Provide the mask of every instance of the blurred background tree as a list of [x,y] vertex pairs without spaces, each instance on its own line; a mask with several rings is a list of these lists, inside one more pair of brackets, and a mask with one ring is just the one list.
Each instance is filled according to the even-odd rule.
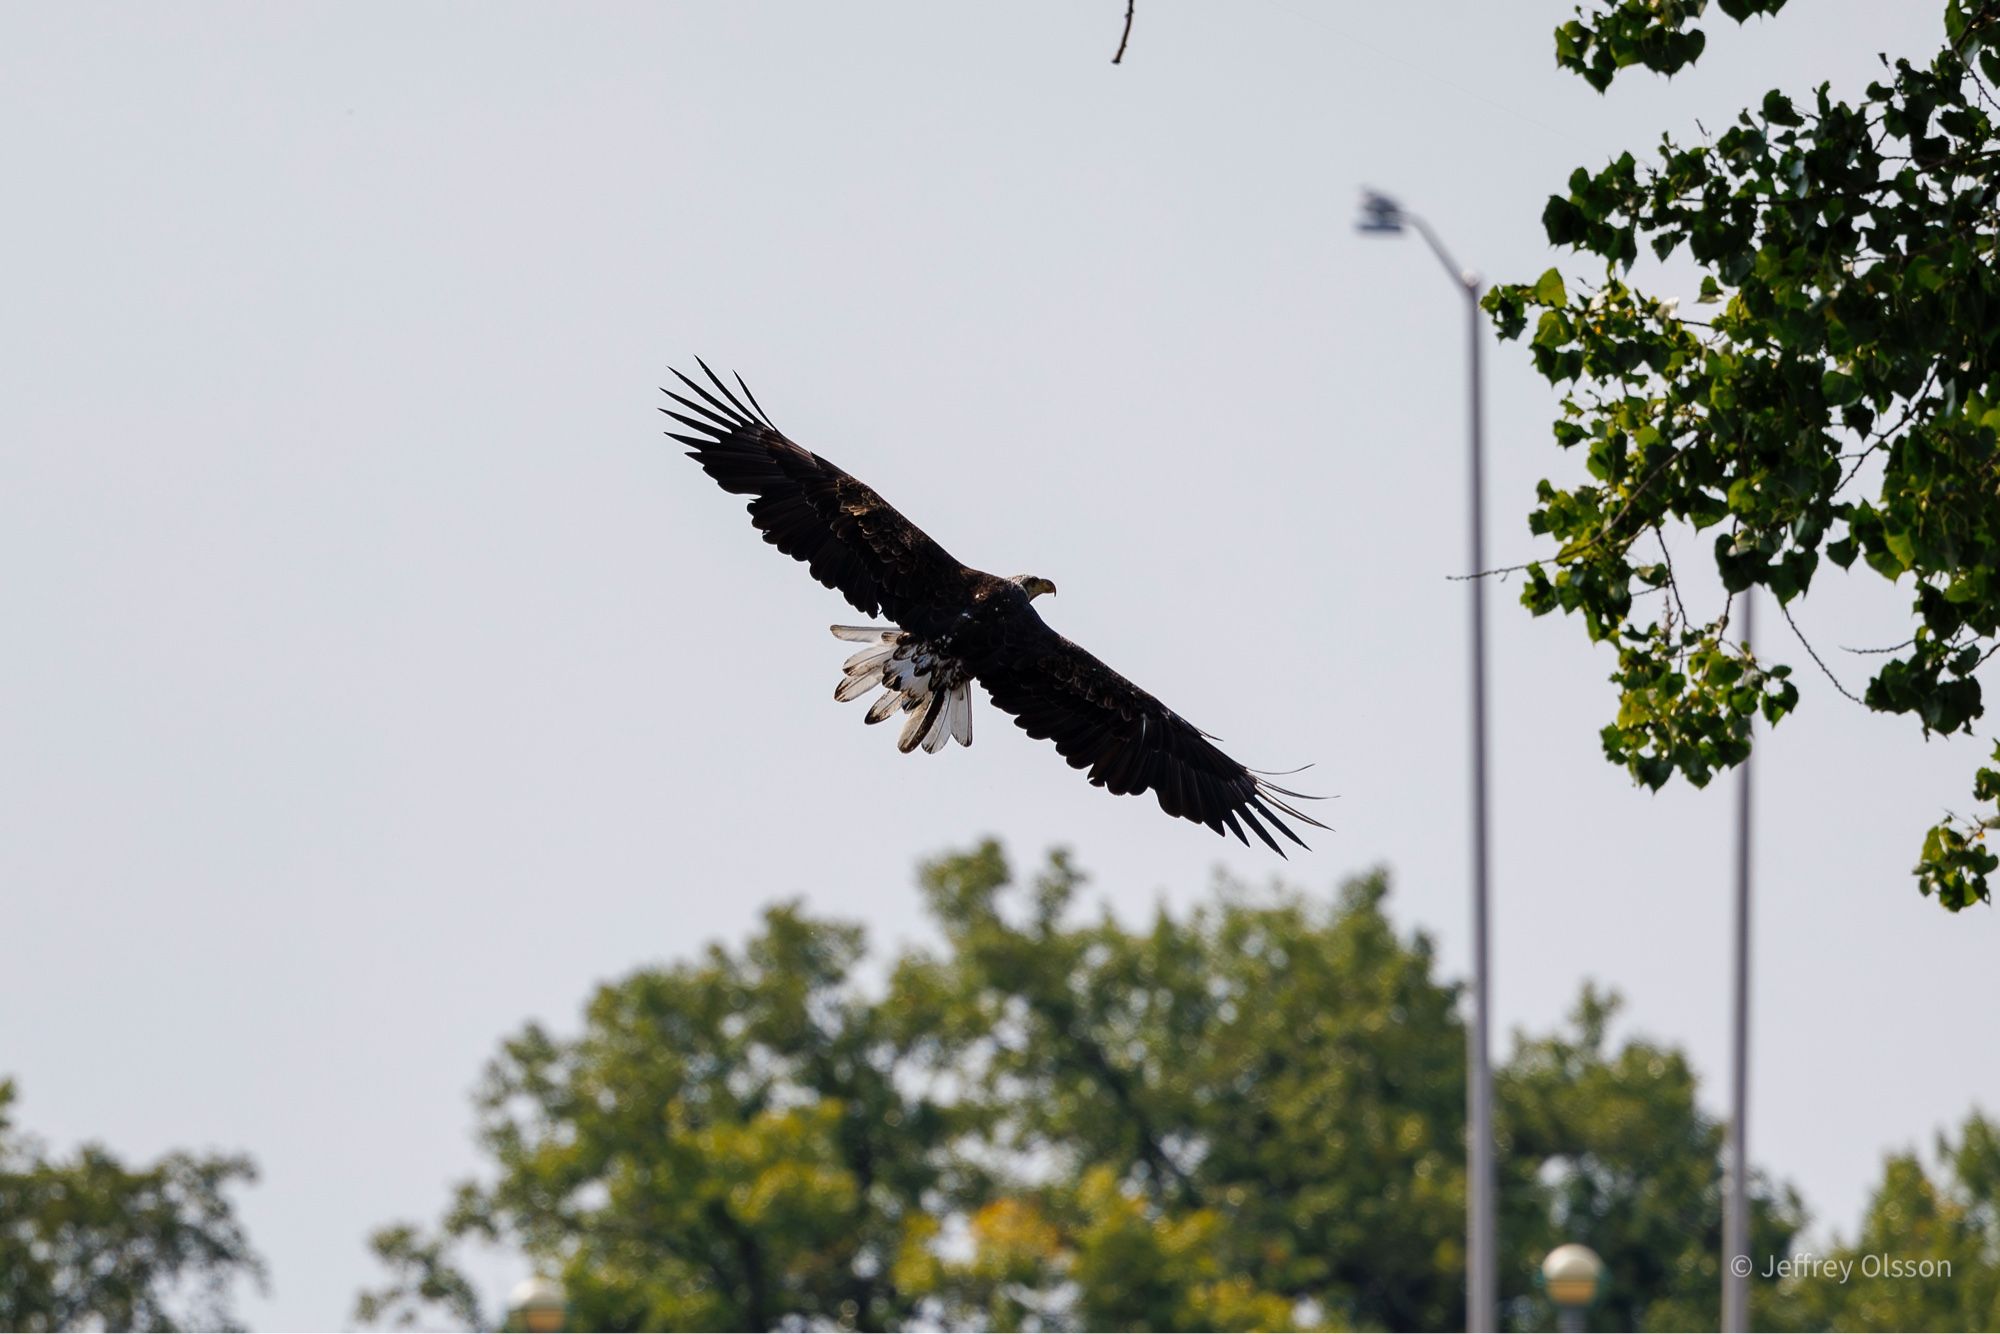
[[[1696,1079],[1684,1053],[1636,1038],[1613,1050],[1606,1037],[1619,1000],[1587,987],[1564,1032],[1538,1039],[1517,1038],[1515,1055],[1497,1074],[1497,1098],[1511,1136],[1511,1160],[1518,1167],[1535,1169],[1537,1209],[1508,1229],[1533,1261],[1564,1241],[1583,1240],[1605,1263],[1604,1285],[1593,1311],[1601,1327],[1631,1329],[1700,1329],[1714,1326],[1720,1285],[1723,1125],[1698,1108]],[[1784,1257],[1803,1223],[1804,1211],[1795,1191],[1753,1179],[1751,1194],[1752,1254]],[[1752,1315],[1761,1323],[1777,1320],[1785,1298],[1771,1285],[1752,1284]],[[1533,1307],[1516,1312],[1522,1325],[1540,1324],[1550,1313]]]
[[[1842,1330],[1988,1330],[2000,1328],[2000,1124],[1976,1112],[1964,1122],[1956,1141],[1943,1134],[1937,1140],[1938,1171],[1932,1175],[1913,1152],[1890,1157],[1855,1241],[1828,1250],[1825,1260],[1852,1267],[1847,1282],[1803,1281],[1791,1284],[1794,1328]],[[1919,1269],[1891,1271],[1892,1263]]]
[[[359,1302],[362,1323],[479,1323],[483,1317],[453,1255],[467,1241],[513,1246],[567,1286],[574,1325],[589,1328],[842,1327],[1136,1328],[1453,1328],[1462,1313],[1464,1050],[1456,984],[1439,978],[1430,940],[1394,929],[1382,873],[1350,880],[1334,898],[1223,882],[1197,905],[1133,926],[1080,908],[1081,873],[1060,853],[1022,882],[993,843],[925,866],[920,881],[940,942],[871,966],[860,929],[779,906],[744,948],[640,972],[599,989],[573,1039],[531,1026],[502,1046],[479,1092],[480,1138],[495,1168],[490,1181],[465,1184],[436,1228],[396,1225],[375,1236],[386,1282]],[[1617,999],[1589,990],[1559,1032],[1518,1038],[1499,1074],[1505,1315],[1514,1328],[1550,1328],[1555,1315],[1531,1280],[1541,1256],[1558,1241],[1585,1240],[1609,1262],[1603,1320],[1633,1328],[1711,1328],[1719,1282],[1721,1138],[1683,1052],[1611,1033]],[[1758,1254],[1784,1256],[1804,1219],[1795,1193],[1760,1180],[1754,1193]],[[1786,1327],[1808,1319],[1792,1289],[1758,1283],[1759,1320]]]
[[767,1329],[789,1319],[886,1329],[917,1319],[926,1293],[907,1286],[898,1259],[930,1238],[944,1201],[991,1195],[990,1169],[966,1151],[978,1143],[983,1107],[950,1096],[937,1014],[920,1004],[868,999],[851,976],[863,952],[859,927],[810,921],[794,906],[768,911],[761,932],[739,953],[712,948],[701,962],[643,972],[598,990],[578,1039],[561,1042],[533,1024],[503,1046],[477,1095],[481,1142],[499,1169],[495,1184],[463,1186],[438,1235],[391,1227],[374,1240],[398,1281],[359,1302],[361,1322],[432,1323],[438,1308],[463,1324],[481,1323],[471,1287],[444,1259],[443,1242],[464,1237],[507,1238],[563,1277],[577,1324],[597,1329]]
[[0,1080],[0,1328],[24,1331],[100,1328],[118,1330],[235,1329],[228,1298],[236,1281],[247,1278],[261,1286],[266,1273],[237,1219],[226,1192],[233,1182],[254,1182],[256,1169],[245,1157],[174,1152],[145,1167],[128,1167],[102,1146],[87,1143],[70,1159],[51,1158],[39,1142],[16,1129],[11,1110],[16,1094],[12,1080]]

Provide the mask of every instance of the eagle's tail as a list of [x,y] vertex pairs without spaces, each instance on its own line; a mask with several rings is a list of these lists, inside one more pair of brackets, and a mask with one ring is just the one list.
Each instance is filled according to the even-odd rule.
[[836,701],[853,701],[879,685],[884,691],[870,706],[864,721],[876,724],[899,712],[908,715],[898,739],[898,749],[906,754],[921,745],[927,753],[935,753],[954,738],[968,747],[972,739],[970,679],[962,664],[898,628],[832,625],[836,638],[865,645],[845,662],[843,678],[834,691]]

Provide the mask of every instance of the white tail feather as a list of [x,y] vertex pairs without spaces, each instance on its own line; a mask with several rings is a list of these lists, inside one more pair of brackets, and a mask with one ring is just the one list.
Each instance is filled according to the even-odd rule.
[[943,695],[930,694],[921,710],[914,707],[916,700],[906,703],[905,708],[910,710],[910,717],[898,738],[898,750],[908,754],[934,725],[943,702]]
[[864,649],[851,656],[843,665],[843,670],[852,674],[876,668],[888,660],[894,650],[893,646],[883,645]]
[[922,742],[922,748],[927,753],[934,754],[941,750],[949,743],[951,736],[948,719],[941,711],[931,724]]
[[951,726],[951,734],[961,745],[970,747],[972,740],[972,704],[968,685],[961,685],[953,693],[954,708]]
[[871,705],[865,717],[865,721],[870,724],[879,723],[888,717],[902,701],[903,696],[892,690],[885,690]]
[[844,678],[836,688],[834,696],[837,702],[849,702],[862,696],[879,685],[879,675],[856,675]]
[[903,636],[904,632],[891,627],[853,626],[834,625],[829,628],[835,637],[849,642],[870,643],[897,643]]
[[952,686],[945,696],[945,706],[936,726],[937,736],[935,749],[943,750],[949,741],[969,728],[970,716],[970,702],[967,684],[961,681]]
[[943,694],[943,703],[939,713],[924,741],[924,748],[927,753],[935,753],[943,749],[950,741],[962,707],[960,690],[955,687]]

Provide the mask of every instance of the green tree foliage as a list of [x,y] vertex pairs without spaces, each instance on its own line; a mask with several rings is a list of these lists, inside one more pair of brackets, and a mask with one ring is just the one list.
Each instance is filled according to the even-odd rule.
[[[2000,155],[1993,122],[2000,71],[2000,7],[1988,0],[1951,0],[1944,8],[1946,45],[1926,64],[1889,60],[1858,102],[1838,100],[1827,85],[1794,94],[1774,89],[1721,133],[1575,172],[1543,214],[1548,240],[1600,262],[1594,281],[1573,286],[1554,268],[1535,282],[1496,287],[1485,300],[1504,338],[1526,333],[1536,369],[1568,390],[1553,431],[1559,446],[1582,453],[1587,478],[1565,487],[1542,481],[1529,527],[1556,542],[1555,555],[1530,566],[1522,600],[1537,616],[1560,608],[1617,651],[1618,714],[1602,733],[1606,756],[1652,788],[1678,773],[1698,786],[1748,754],[1754,717],[1776,723],[1798,703],[1790,672],[1725,639],[1729,606],[1689,613],[1666,540],[1667,531],[1715,531],[1711,557],[1729,598],[1760,585],[1790,614],[1826,561],[1845,571],[1858,563],[1912,589],[1910,639],[1884,654],[1863,695],[1868,708],[1908,716],[1927,734],[1971,732],[1984,707],[1976,670],[2000,643],[2000,267],[1995,264]],[[1700,55],[1702,0],[1601,0],[1556,31],[1557,62],[1603,90],[1626,65],[1672,73]],[[1987,878],[2000,862],[1983,844],[1992,817],[1944,820],[1925,837],[1917,870],[1921,889],[1952,910],[1989,898]],[[1697,265],[1702,320],[1638,288],[1630,274],[1643,246],[1650,256]],[[1784,0],[1721,0],[1735,20],[1778,10]],[[1982,804],[2000,799],[2000,771],[1980,769],[1972,793]]]
[[1855,1242],[1835,1247],[1822,1259],[1845,1275],[1841,1282],[1822,1275],[1803,1275],[1786,1285],[1796,1328],[1843,1330],[1972,1330],[2000,1328],[2000,1123],[1975,1113],[1967,1119],[1956,1142],[1940,1134],[1937,1145],[1941,1173],[1933,1178],[1913,1153],[1890,1157]]
[[[1523,1238],[1533,1256],[1571,1239],[1584,1238],[1606,1263],[1606,1287],[1593,1311],[1599,1327],[1650,1330],[1713,1327],[1720,1285],[1723,1126],[1696,1105],[1697,1081],[1683,1053],[1638,1039],[1613,1050],[1605,1037],[1618,1000],[1587,988],[1571,1018],[1571,1031],[1536,1040],[1523,1039],[1497,1081],[1517,1163],[1538,1164],[1544,1190],[1534,1232]],[[1784,1256],[1801,1222],[1803,1209],[1793,1191],[1753,1182],[1751,1230],[1754,1254]],[[1753,1318],[1769,1321],[1782,1304],[1768,1285],[1753,1287]]]
[[[1601,4],[1590,16],[1578,9],[1577,18],[1556,29],[1557,64],[1580,75],[1601,93],[1607,89],[1618,71],[1637,63],[1668,76],[1698,59],[1705,47],[1705,34],[1690,23],[1705,11],[1707,0],[1619,0]],[[1719,9],[1740,24],[1753,15],[1777,13],[1786,0],[1720,0]]]
[[[942,943],[869,968],[860,930],[778,907],[744,949],[638,973],[600,989],[574,1039],[531,1028],[502,1047],[478,1100],[492,1180],[465,1186],[437,1229],[388,1228],[375,1241],[390,1276],[358,1309],[364,1323],[481,1319],[451,1259],[457,1242],[501,1240],[564,1279],[579,1326],[614,1329],[796,1326],[1194,1329],[1455,1327],[1463,1316],[1465,1034],[1426,937],[1400,935],[1384,913],[1385,877],[1351,880],[1335,898],[1225,884],[1195,907],[1130,927],[1080,905],[1081,874],[1062,854],[1020,883],[992,843],[924,867],[921,887]],[[1504,1296],[1519,1327],[1553,1320],[1531,1284],[1535,1264],[1554,1241],[1579,1234],[1633,1269],[1612,1295],[1622,1318],[1712,1324],[1720,1201],[1719,1136],[1679,1052],[1605,1036],[1613,1002],[1591,993],[1563,1032],[1521,1042],[1501,1074]],[[1795,1199],[1759,1187],[1760,1243],[1781,1254],[1800,1219]]]
[[743,952],[713,949],[698,963],[645,972],[600,990],[589,1006],[583,1036],[565,1043],[533,1025],[505,1044],[477,1095],[481,1141],[500,1172],[494,1186],[464,1186],[438,1237],[390,1227],[373,1244],[399,1277],[391,1289],[364,1297],[357,1312],[363,1323],[416,1323],[433,1301],[467,1324],[479,1323],[471,1288],[441,1257],[444,1238],[507,1237],[562,1273],[578,1323],[597,1329],[767,1329],[796,1316],[879,1330],[915,1320],[921,1294],[910,1292],[894,1273],[898,1257],[928,1234],[934,1200],[983,1194],[987,1170],[961,1151],[975,1141],[979,1109],[938,1093],[945,1035],[863,995],[851,976],[863,950],[860,928],[808,921],[795,907],[775,908]]
[[[1380,875],[1349,884],[1331,908],[1291,894],[1260,901],[1236,889],[1178,920],[1162,910],[1145,931],[1129,931],[1109,917],[1068,926],[1079,877],[1060,855],[1033,885],[1018,921],[1006,914],[1010,878],[995,846],[935,864],[924,874],[928,900],[952,947],[950,957],[905,965],[932,974],[977,1039],[980,1102],[995,1111],[995,1144],[1016,1160],[1049,1169],[1015,1199],[1061,1226],[1031,1289],[1054,1292],[1066,1277],[1083,1283],[1080,1311],[1040,1311],[1051,1323],[1162,1329],[1291,1324],[1293,1302],[1308,1299],[1336,1320],[1406,1327],[1447,1325],[1459,1305],[1457,1232],[1462,1222],[1463,1035],[1454,1011],[1456,990],[1435,980],[1428,941],[1401,942],[1379,908],[1387,886]],[[961,1313],[978,1322],[1011,1314],[990,1307]],[[1196,1278],[1203,1269],[1234,1278],[1223,1288]]]
[[264,1270],[237,1220],[226,1192],[232,1182],[256,1180],[255,1168],[245,1157],[171,1153],[149,1167],[130,1168],[98,1144],[82,1146],[71,1160],[51,1158],[37,1141],[17,1130],[9,1113],[16,1093],[11,1080],[0,1080],[0,1328],[27,1331],[99,1327],[117,1330],[233,1329],[229,1292],[241,1277],[263,1284]]

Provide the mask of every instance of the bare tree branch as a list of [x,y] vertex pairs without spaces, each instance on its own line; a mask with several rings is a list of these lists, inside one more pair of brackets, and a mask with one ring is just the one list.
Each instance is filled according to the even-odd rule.
[[1858,705],[1865,705],[1864,701],[1846,687],[1842,683],[1828,667],[1797,625],[1789,609],[1784,603],[1780,601],[1779,608],[1800,644],[1805,647],[1815,663],[1840,694]]
[[1489,577],[1498,576],[1504,580],[1507,575],[1529,569],[1541,561],[1533,560],[1519,564],[1489,569],[1471,574],[1457,574],[1444,576],[1449,581],[1459,582],[1484,579]]
[[1127,48],[1132,28],[1136,0],[1128,0],[1122,35],[1116,52],[1111,63],[1115,65],[1120,64]]

